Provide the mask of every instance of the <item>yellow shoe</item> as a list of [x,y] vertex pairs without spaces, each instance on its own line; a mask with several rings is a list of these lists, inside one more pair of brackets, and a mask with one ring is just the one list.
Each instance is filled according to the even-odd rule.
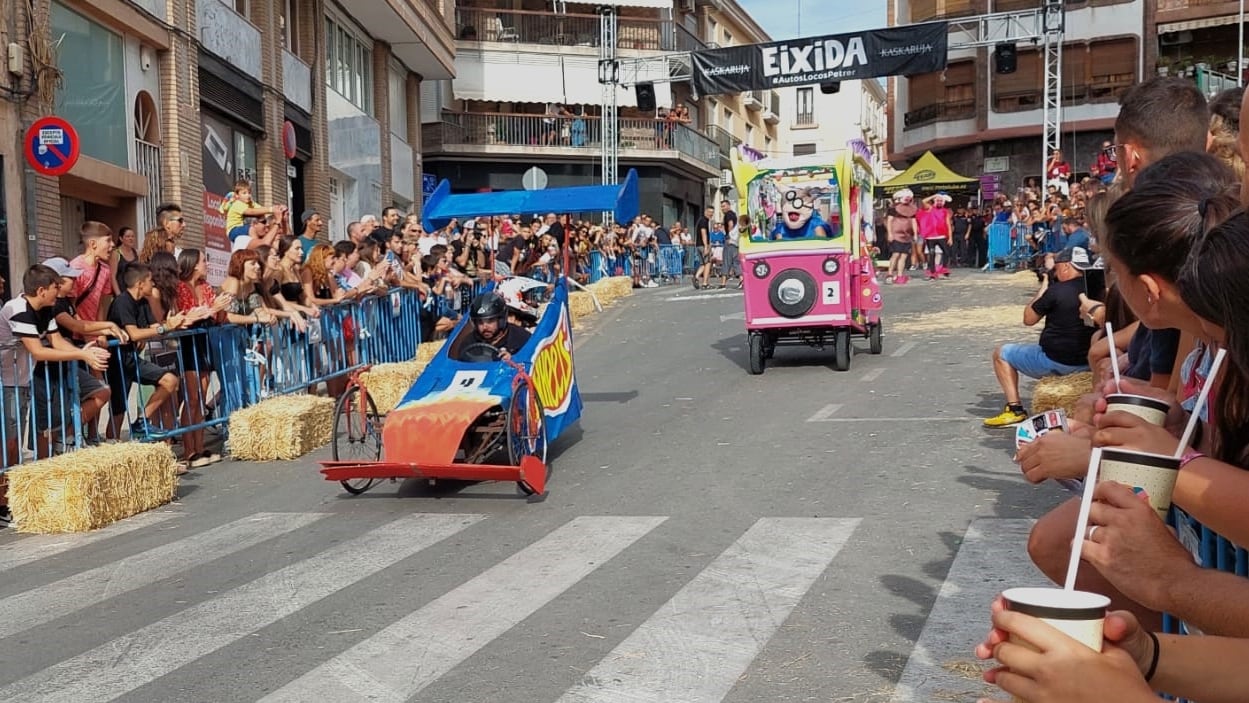
[[996,428],[1013,426],[1027,419],[1027,415],[1023,412],[1014,411],[1007,407],[1003,412],[994,417],[984,420],[983,425],[986,427],[991,427]]

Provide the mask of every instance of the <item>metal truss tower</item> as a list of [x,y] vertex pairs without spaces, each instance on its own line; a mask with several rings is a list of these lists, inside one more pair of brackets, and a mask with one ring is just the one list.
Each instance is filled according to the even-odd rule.
[[618,184],[619,155],[619,113],[620,63],[617,59],[618,19],[615,6],[603,6],[599,9],[600,25],[599,78],[602,88],[601,142],[602,146],[601,163],[601,184],[606,185]]

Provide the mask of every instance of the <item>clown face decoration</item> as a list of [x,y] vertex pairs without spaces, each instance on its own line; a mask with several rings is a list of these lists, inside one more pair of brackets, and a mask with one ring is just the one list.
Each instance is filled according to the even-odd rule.
[[814,213],[814,199],[816,195],[810,187],[791,187],[784,191],[781,203],[781,213],[782,225],[786,228],[792,230],[804,230]]

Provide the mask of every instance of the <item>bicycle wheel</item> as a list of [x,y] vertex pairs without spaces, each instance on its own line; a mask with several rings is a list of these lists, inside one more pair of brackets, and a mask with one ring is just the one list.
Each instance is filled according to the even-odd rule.
[[[514,389],[509,405],[506,429],[509,457],[512,465],[519,467],[524,456],[535,456],[545,463],[547,452],[547,442],[545,416],[540,402],[530,385],[522,383]],[[532,494],[532,489],[523,482],[518,482],[518,486],[523,493]]]
[[[333,424],[332,456],[335,461],[357,460],[362,461],[379,461],[382,449],[381,420],[372,397],[365,395],[362,402],[360,386],[352,386],[337,400]],[[340,482],[346,491],[354,495],[364,493],[378,481],[374,478],[346,479]]]

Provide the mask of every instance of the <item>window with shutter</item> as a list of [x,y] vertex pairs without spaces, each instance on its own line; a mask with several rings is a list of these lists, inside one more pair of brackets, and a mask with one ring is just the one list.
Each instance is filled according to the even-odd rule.
[[1124,90],[1133,84],[1136,74],[1138,51],[1136,37],[1124,38],[1093,42],[1089,46],[1090,87],[1089,98],[1094,99],[1115,99]]
[[1062,94],[1065,102],[1079,102],[1084,100],[1087,96],[1089,80],[1087,72],[1089,64],[1088,59],[1088,45],[1084,43],[1064,44],[1062,58],[1063,65],[1062,78]]
[[1040,108],[1042,104],[1043,90],[1043,58],[1039,49],[1020,50],[1017,54],[1017,69],[1015,73],[1002,75],[993,74],[993,106],[995,112],[1016,112]]

